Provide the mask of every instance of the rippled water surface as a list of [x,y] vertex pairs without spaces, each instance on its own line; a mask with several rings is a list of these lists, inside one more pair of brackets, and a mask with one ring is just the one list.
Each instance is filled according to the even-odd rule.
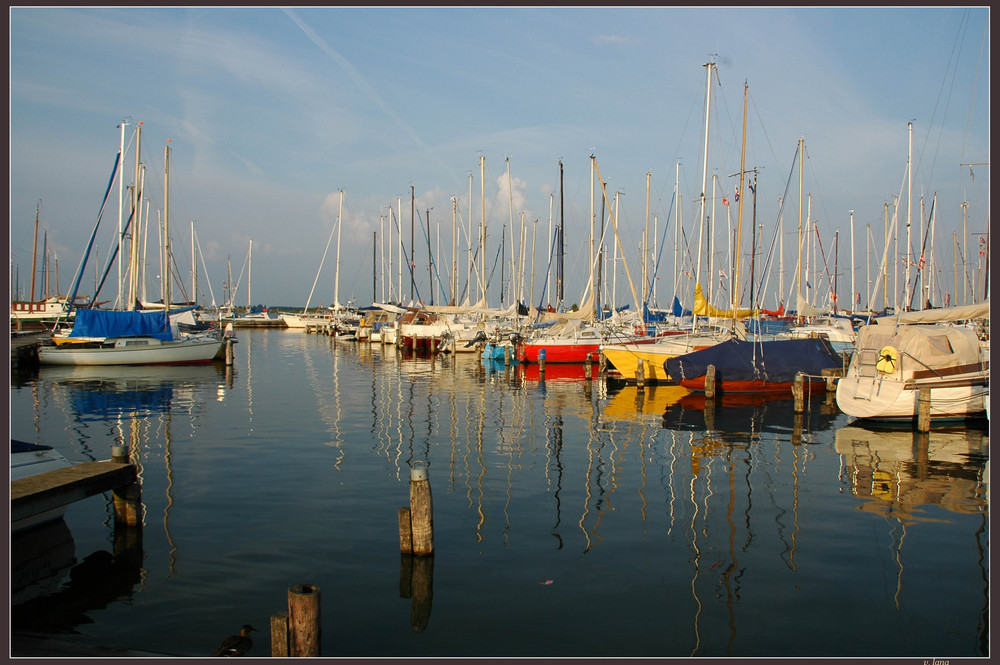
[[[287,608],[288,587],[304,583],[320,587],[323,656],[839,656],[974,657],[988,654],[988,437],[986,431],[878,432],[853,425],[821,394],[796,418],[791,400],[720,399],[713,407],[673,386],[628,387],[596,375],[588,381],[583,367],[504,368],[465,354],[432,358],[284,330],[239,331],[235,367],[44,369],[11,379],[11,437],[53,445],[73,462],[108,459],[115,443],[127,445],[140,466],[145,517],[139,548],[115,542],[110,492],[71,505],[64,522],[13,543],[14,562],[44,551],[50,566],[15,565],[12,580],[12,629],[56,633],[60,640],[186,656],[209,656],[222,639],[247,622],[260,629],[251,655],[270,656],[269,617]],[[425,464],[433,496],[434,555],[416,559],[400,554],[398,510],[409,503],[410,469]]]

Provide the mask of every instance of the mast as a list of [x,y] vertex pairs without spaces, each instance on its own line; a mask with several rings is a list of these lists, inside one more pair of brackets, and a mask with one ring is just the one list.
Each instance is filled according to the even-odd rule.
[[651,172],[647,170],[646,179],[646,194],[645,217],[645,228],[642,241],[643,260],[642,265],[642,288],[641,292],[642,296],[643,310],[640,314],[645,322],[645,309],[648,298],[648,287],[649,233],[649,208],[650,188]]
[[252,239],[249,240],[248,257],[248,313],[252,312],[252,298],[251,294],[252,274]]
[[429,214],[431,208],[427,208],[425,213],[427,230],[428,267],[429,273],[429,293],[428,297],[430,306],[434,304],[433,262],[433,257],[431,251],[431,231]]
[[589,267],[589,289],[593,302],[591,314],[593,319],[597,319],[597,310],[598,300],[597,295],[594,291],[595,287],[594,262],[595,259],[594,248],[594,166],[595,158],[593,154],[590,156],[591,164],[590,193],[590,242],[588,259]]
[[[411,185],[411,231],[410,254],[410,269],[411,281],[410,296],[411,302],[415,302],[415,265],[414,242],[415,199],[414,186]],[[339,235],[338,237],[338,270],[339,268]]]
[[[705,211],[707,180],[707,169],[710,111],[711,101],[711,87],[712,73],[715,66],[713,60],[703,66],[707,68],[705,130],[705,136],[703,152],[703,175],[700,192],[699,227],[699,244],[697,261],[695,269],[695,283],[700,285],[700,277],[705,221]],[[698,316],[692,316],[692,331],[696,329]]]
[[118,272],[117,281],[118,290],[116,296],[119,302],[122,296],[123,282],[122,262],[123,258],[123,250],[122,246],[123,230],[122,210],[124,201],[124,174],[121,168],[121,163],[124,158],[125,133],[125,129],[128,123],[123,120],[120,124],[120,139],[119,162],[118,174],[119,184],[118,227],[118,242],[117,265]]
[[197,304],[197,269],[195,244],[194,223],[193,221],[190,222],[191,234],[191,251],[192,273],[192,300],[196,306]]
[[33,253],[32,260],[31,280],[30,297],[30,301],[35,302],[35,279],[36,267],[37,245],[37,237],[39,222],[39,213],[41,200],[40,199],[36,207],[36,215],[34,227]]
[[797,319],[800,323],[802,319],[802,314],[798,311],[800,308],[798,303],[803,302],[802,291],[802,241],[803,243],[802,228],[803,188],[803,157],[804,139],[800,136],[798,148],[799,170],[798,222],[797,239],[798,237],[798,254],[795,281],[796,287],[796,301]]
[[133,190],[132,205],[133,224],[130,260],[130,281],[128,311],[135,311],[138,294],[138,265],[139,257],[138,246],[139,236],[137,227],[141,208],[141,188],[140,184],[141,166],[141,134],[142,122],[139,121],[136,132],[136,160],[135,183]]
[[163,248],[164,264],[161,273],[161,288],[163,292],[163,299],[167,324],[169,327],[170,294],[170,281],[171,266],[170,262],[169,225],[169,171],[170,139],[168,139],[165,147],[164,178],[164,210],[163,231],[164,237]]
[[453,248],[452,267],[452,293],[451,304],[458,305],[458,287],[457,283],[458,257],[457,243],[458,239],[457,216],[457,198],[452,196],[453,220]]
[[856,291],[855,270],[855,250],[854,227],[854,210],[850,210],[850,232],[851,254],[851,290],[850,294],[851,302],[851,306],[850,310],[852,314],[855,312]]
[[[337,256],[335,274],[334,307],[335,312],[340,309],[339,296],[339,282],[340,260],[341,239],[342,221],[342,209],[344,194],[343,188],[340,192],[337,227],[338,227],[338,239]],[[411,274],[412,277],[412,269]]]
[[910,254],[910,236],[912,204],[912,122],[908,122],[908,155],[907,168],[908,190],[907,215],[905,249],[904,308],[909,309],[908,302],[908,295],[910,288],[910,269],[911,265]]
[[739,178],[739,188],[736,194],[738,206],[737,232],[734,256],[734,262],[732,268],[734,275],[734,287],[731,296],[734,319],[739,302],[739,285],[742,225],[742,215],[745,196],[743,197],[745,169],[746,133],[747,111],[748,85],[745,80],[744,92],[743,129],[741,152],[741,162]]
[[486,229],[485,206],[485,155],[480,155],[481,187],[481,215],[480,238],[480,281],[482,292],[482,302],[485,307],[487,296],[487,287],[485,270],[486,258],[485,250],[486,248]]
[[561,160],[559,161],[560,177],[560,210],[559,233],[558,260],[557,283],[557,296],[558,308],[561,312],[564,304],[564,282],[565,280],[564,269],[564,191],[563,186],[564,174],[563,164]]

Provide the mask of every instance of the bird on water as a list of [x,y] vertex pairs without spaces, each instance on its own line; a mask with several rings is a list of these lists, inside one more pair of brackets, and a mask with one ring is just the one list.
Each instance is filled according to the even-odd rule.
[[249,625],[244,625],[241,629],[239,635],[233,635],[224,639],[212,656],[236,657],[245,655],[253,646],[253,642],[250,636],[250,632],[256,632],[256,629]]

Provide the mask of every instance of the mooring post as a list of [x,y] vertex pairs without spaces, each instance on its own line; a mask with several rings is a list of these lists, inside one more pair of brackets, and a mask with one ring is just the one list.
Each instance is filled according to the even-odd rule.
[[538,358],[539,372],[542,373],[545,371],[546,355],[546,350],[543,348],[538,350]]
[[797,372],[795,376],[792,392],[794,400],[794,413],[802,413],[804,410],[804,374],[801,372]]
[[289,657],[289,640],[288,627],[289,611],[281,611],[272,616],[270,620],[271,652],[271,657]]
[[504,363],[505,367],[509,367],[511,359],[511,347],[507,346],[504,346]]
[[585,370],[585,379],[589,381],[592,377],[593,353],[586,353]]
[[431,490],[428,477],[427,470],[421,461],[417,461],[410,473],[410,511],[412,550],[415,555],[426,556],[433,554],[433,514]]
[[406,554],[413,554],[413,548],[410,506],[399,507],[398,515],[400,542],[400,552]]
[[227,337],[225,341],[225,364],[228,366],[232,366],[234,362],[234,358],[233,341],[231,337]]
[[289,657],[319,657],[321,650],[320,589],[317,585],[300,584],[291,586],[288,590],[288,609]]
[[601,376],[605,376],[607,372],[607,359],[603,351],[598,351],[599,365],[599,372]]
[[[138,480],[129,484],[112,490],[113,502],[115,513],[115,526],[136,527],[141,526],[142,518],[141,487]],[[112,461],[121,464],[126,464],[130,463],[128,447],[115,444],[112,448]]]
[[918,405],[917,422],[917,432],[929,432],[931,417],[930,411],[931,401],[931,389],[928,387],[922,387],[918,389],[917,407]]
[[705,393],[706,399],[714,399],[716,390],[716,367],[711,364],[706,367],[705,386]]
[[637,386],[642,389],[645,385],[645,365],[644,360],[640,358],[637,362],[636,376]]

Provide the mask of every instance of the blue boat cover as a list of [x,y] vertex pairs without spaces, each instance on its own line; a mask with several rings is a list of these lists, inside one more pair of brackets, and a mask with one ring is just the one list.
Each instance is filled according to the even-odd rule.
[[706,375],[708,365],[715,365],[717,381],[764,381],[770,383],[793,382],[798,372],[817,376],[821,375],[823,369],[841,368],[842,360],[827,340],[822,338],[807,338],[757,342],[732,339],[701,350],[670,358],[664,362],[665,370],[674,381],[697,378]]
[[160,310],[147,312],[85,309],[81,309],[76,312],[74,324],[68,337],[115,337],[148,336],[167,341],[173,340],[172,330],[168,324],[166,311]]

